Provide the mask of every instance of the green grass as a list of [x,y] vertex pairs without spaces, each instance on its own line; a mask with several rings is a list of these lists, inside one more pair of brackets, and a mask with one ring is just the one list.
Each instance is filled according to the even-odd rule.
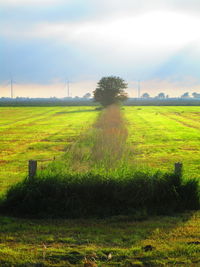
[[130,150],[130,156],[128,160],[131,165],[135,164],[144,168],[145,165],[148,168],[159,169],[165,171],[172,171],[175,162],[183,162],[184,166],[184,173],[185,177],[193,177],[200,178],[200,107],[145,107],[124,107],[124,113],[128,123],[129,136],[128,143]]
[[[160,216],[148,217],[145,212],[139,212],[130,217],[124,216],[112,217],[102,220],[93,219],[71,220],[60,220],[50,219],[40,220],[20,219],[0,216],[0,266],[83,266],[84,257],[93,260],[94,257],[99,266],[172,266],[176,265],[183,266],[200,266],[200,212],[196,211],[172,216]],[[0,108],[0,114],[4,114],[0,119],[1,130],[0,152],[7,161],[1,161],[1,192],[4,192],[9,185],[21,180],[26,172],[26,163],[29,158],[52,158],[55,154],[58,159],[70,147],[81,147],[81,151],[86,149],[83,160],[83,166],[87,158],[89,139],[93,134],[93,130],[88,130],[97,117],[97,111],[89,112],[85,110],[95,109],[91,107],[63,107],[43,108]],[[127,142],[129,149],[125,158],[133,168],[145,169],[152,168],[164,171],[171,171],[175,161],[182,161],[184,165],[184,172],[186,177],[199,177],[200,156],[199,152],[199,107],[124,107],[124,113],[128,123],[129,136]],[[97,169],[95,165],[95,171],[105,174],[105,169]],[[22,159],[22,167],[19,167],[19,159]],[[145,252],[148,245],[151,249]],[[107,258],[111,252],[111,260]],[[69,111],[69,113],[57,113]],[[40,141],[47,138],[48,141]],[[6,150],[8,145],[10,152]],[[81,172],[81,166],[77,166]],[[27,117],[26,121],[22,117]]]
[[[77,137],[91,125],[95,119],[98,113],[94,107],[15,107],[7,107],[3,108],[0,108],[0,184],[0,192],[4,192],[10,185],[21,180],[27,173],[27,163],[29,159],[47,160],[51,161],[54,157],[60,157],[72,143],[76,141]],[[49,162],[39,162],[39,169],[45,166]]]
[[198,210],[200,206],[199,189],[198,182],[192,179],[185,181],[181,177],[174,174],[164,174],[134,173],[133,170],[129,172],[125,169],[124,173],[116,173],[113,175],[106,175],[90,173],[81,174],[79,173],[72,174],[68,173],[57,173],[53,171],[48,173],[46,171],[31,179],[27,179],[11,187],[6,194],[5,200],[0,203],[0,212],[7,215],[36,218],[89,218],[94,217],[103,218],[111,216],[136,214],[139,212],[149,215],[168,215],[187,210]]
[[[0,240],[0,266],[57,266],[61,267],[66,266],[83,266],[84,257],[90,258],[94,258],[99,266],[167,266],[199,266],[200,245],[198,243],[200,239],[200,229],[199,225],[200,217],[200,212],[189,212],[191,213],[179,214],[173,217],[168,216],[162,217],[152,217],[146,218],[145,215],[139,214],[134,217],[114,217],[103,220],[92,220],[88,219],[82,220],[34,220],[0,217],[0,227],[1,231]],[[145,247],[150,245],[153,251],[145,251]],[[111,252],[112,258],[108,261],[108,256]],[[31,263],[34,265],[27,265]]]
[[[80,133],[85,131],[89,134],[91,139],[92,133],[86,131],[90,126],[96,119],[98,112],[94,111],[95,107],[0,107],[0,114],[0,192],[5,192],[9,185],[21,180],[27,173],[27,161],[30,159],[42,159],[52,160],[54,156],[59,157],[63,154],[70,145],[75,143]],[[124,114],[128,122],[127,126],[129,135],[128,142],[129,150],[129,156],[125,159],[132,165],[136,165],[143,169],[148,167],[168,171],[172,171],[174,162],[180,161],[184,163],[184,174],[188,177],[200,177],[200,107],[124,107]],[[84,146],[87,160],[87,149],[89,144],[87,140]],[[39,168],[43,167],[49,162],[39,162]]]

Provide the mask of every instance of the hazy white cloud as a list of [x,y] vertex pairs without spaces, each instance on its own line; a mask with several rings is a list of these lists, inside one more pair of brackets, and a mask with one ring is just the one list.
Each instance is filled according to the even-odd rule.
[[199,32],[200,18],[195,17],[181,13],[160,11],[152,11],[136,16],[127,16],[118,18],[103,20],[90,20],[83,22],[76,22],[50,23],[46,22],[34,25],[32,27],[20,29],[19,27],[15,28],[11,25],[8,25],[1,30],[1,34],[8,38],[25,39],[31,38],[52,39],[63,44],[70,44],[74,45],[99,56],[107,54],[109,59],[115,61],[116,57],[124,63],[128,63],[134,60],[138,63],[147,63],[153,61],[153,65],[155,62],[160,63],[164,60],[186,46],[195,43],[200,44],[200,34]]
[[31,27],[20,27],[23,25],[16,25],[5,23],[0,32],[4,36],[8,38],[56,38],[62,41],[71,41],[92,44],[90,45],[96,44],[97,46],[112,45],[118,46],[123,44],[128,46],[132,45],[138,47],[148,47],[149,49],[153,48],[157,49],[157,47],[171,47],[178,48],[200,39],[200,35],[198,31],[200,24],[200,18],[190,16],[182,13],[159,11],[155,11],[153,12],[148,12],[138,16],[130,16],[108,19],[103,21],[99,20],[90,20],[83,22],[67,22],[57,23],[45,22],[32,24]]
[[158,46],[164,46],[168,47],[172,45],[178,46],[186,44],[197,39],[199,39],[200,35],[198,31],[200,23],[200,19],[186,15],[172,12],[155,11],[135,17],[126,17],[118,18],[101,22],[102,21],[89,21],[78,23],[44,23],[33,25],[32,29],[28,28],[24,30],[14,27],[8,24],[6,29],[1,29],[1,33],[5,36],[19,38],[58,38],[59,40],[74,41],[80,41],[84,42],[84,40],[89,43],[97,43],[101,42],[100,45],[111,42],[112,43],[127,43],[127,45],[134,44],[132,45],[153,47]]
[[98,10],[101,15],[106,15],[104,16],[115,14],[130,14],[128,13],[136,14],[143,13],[148,11],[157,10],[172,10],[187,13],[191,13],[196,14],[200,12],[200,1],[198,0],[143,0],[123,0],[125,1],[119,0],[100,0],[102,1],[96,0],[89,0],[90,4],[96,5]]
[[[33,5],[35,6],[40,5],[55,4],[59,4],[64,2],[64,0],[1,0],[0,2],[0,6],[8,6],[12,7],[13,5],[13,7],[20,6],[26,6]],[[68,2],[72,0],[70,0],[65,0],[65,2]]]
[[[5,6],[5,14],[2,19],[0,34],[5,42],[3,67],[7,64],[7,69],[14,69],[15,74],[33,82],[38,74],[36,70],[39,64],[41,76],[38,80],[46,81],[49,74],[54,75],[49,66],[57,71],[55,75],[72,71],[73,78],[84,77],[88,71],[87,79],[96,79],[97,75],[117,74],[133,79],[154,79],[156,73],[165,79],[172,75],[179,69],[179,74],[198,76],[199,57],[200,51],[192,47],[200,47],[200,17],[195,15],[200,11],[200,1],[192,0],[100,0],[0,0],[0,6]],[[73,88],[85,88],[82,83]],[[156,80],[155,84],[159,84],[167,87],[160,81]],[[33,85],[32,89],[40,87]],[[50,52],[46,51],[50,45]],[[188,64],[195,68],[188,68]],[[147,84],[154,84],[148,80]],[[61,62],[63,57],[65,63]],[[171,85],[175,83],[168,81]],[[15,12],[19,12],[15,17]],[[59,17],[62,12],[62,18]],[[194,69],[195,73],[191,73]]]
[[115,13],[131,12],[132,13],[145,12],[149,10],[162,9],[175,9],[184,10],[187,12],[193,11],[194,12],[199,12],[200,4],[199,0],[141,0],[100,0],[102,1],[96,0],[1,0],[0,5],[9,6],[27,5],[40,4],[51,4],[53,3],[56,7],[62,3],[66,5],[70,2],[77,6],[77,4],[81,6],[90,6],[94,8],[97,12],[95,13],[103,13],[107,16],[107,12],[111,15]]

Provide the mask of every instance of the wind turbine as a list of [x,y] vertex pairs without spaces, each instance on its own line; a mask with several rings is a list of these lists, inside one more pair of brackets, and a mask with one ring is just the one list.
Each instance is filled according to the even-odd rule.
[[10,76],[10,90],[11,98],[14,98],[14,86],[13,85],[17,83],[13,80],[13,78],[11,74]]
[[138,82],[138,100],[140,97],[141,90],[140,83],[140,79]]
[[12,75],[10,79],[10,80],[3,84],[7,87],[9,84],[10,86],[10,97],[13,98],[14,98],[14,84],[15,84],[17,83],[13,80]]
[[67,96],[69,99],[70,95],[70,83],[73,81],[71,81],[67,78],[65,81],[65,87],[67,90]]

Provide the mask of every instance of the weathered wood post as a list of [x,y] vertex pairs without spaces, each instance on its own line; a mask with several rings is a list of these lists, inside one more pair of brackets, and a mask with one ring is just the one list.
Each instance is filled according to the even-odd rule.
[[29,160],[28,165],[28,175],[29,179],[33,179],[35,177],[37,170],[37,161],[35,160]]
[[183,166],[184,165],[180,162],[176,162],[178,163],[175,163],[174,168],[174,174],[178,176],[182,176]]

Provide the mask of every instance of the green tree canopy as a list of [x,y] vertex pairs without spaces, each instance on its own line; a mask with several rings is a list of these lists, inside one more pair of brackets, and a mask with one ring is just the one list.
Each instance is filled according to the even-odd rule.
[[107,76],[109,77],[104,77],[98,82],[96,90],[93,92],[95,101],[98,102],[104,106],[107,106],[116,103],[121,102],[127,99],[127,94],[124,90],[126,89],[128,85],[124,80],[119,77],[113,76]]

